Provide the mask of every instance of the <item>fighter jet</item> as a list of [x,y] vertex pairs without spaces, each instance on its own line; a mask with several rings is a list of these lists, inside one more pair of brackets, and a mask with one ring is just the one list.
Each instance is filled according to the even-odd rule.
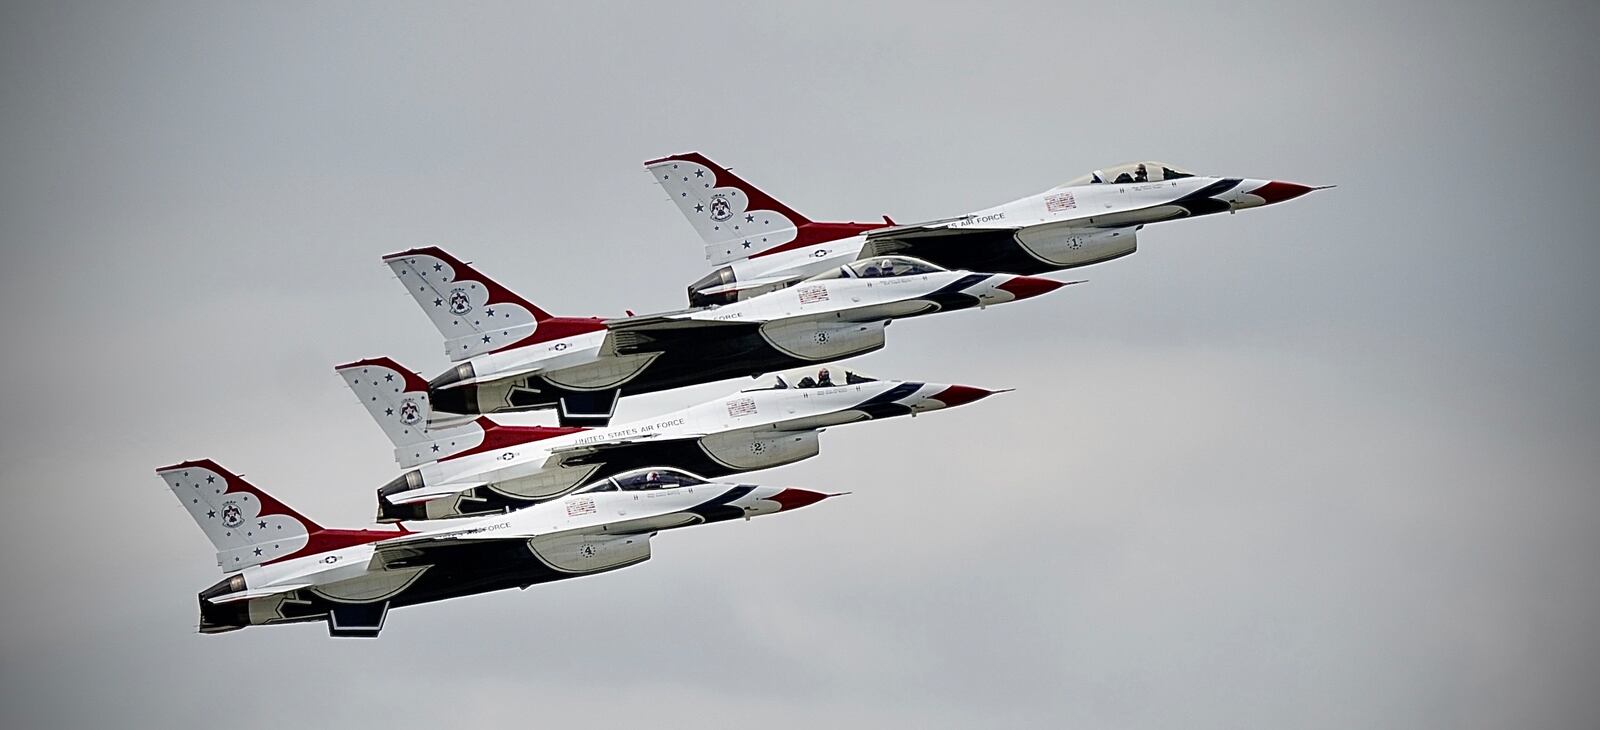
[[460,363],[431,381],[432,409],[442,413],[477,414],[557,408],[561,425],[606,425],[620,396],[651,392],[833,361],[883,348],[885,326],[892,320],[1014,301],[1043,294],[1063,286],[1062,282],[1026,276],[953,271],[902,256],[879,256],[832,266],[789,288],[724,306],[613,319],[554,317],[438,247],[396,253],[384,259],[445,338],[447,356]]
[[449,518],[505,512],[555,498],[594,480],[652,465],[684,469],[710,478],[797,462],[819,454],[819,432],[830,426],[918,413],[966,404],[999,392],[970,386],[879,380],[835,366],[774,375],[765,385],[670,413],[600,429],[502,425],[485,416],[430,422],[428,383],[387,357],[341,365],[336,369],[394,444],[396,463],[407,471],[378,490],[378,521],[387,522]]
[[721,267],[688,287],[691,307],[728,303],[789,286],[848,261],[892,254],[909,256],[945,268],[1021,274],[1037,274],[1103,262],[1135,252],[1138,230],[1146,224],[1251,208],[1289,200],[1321,188],[1272,180],[1197,175],[1161,162],[1139,162],[1098,170],[1035,195],[964,215],[902,226],[885,217],[882,222],[814,222],[702,155],[694,152],[647,161],[644,165],[703,238],[708,261]]
[[156,470],[216,547],[219,567],[231,575],[198,594],[201,633],[214,634],[260,625],[325,621],[332,637],[377,637],[389,609],[593,574],[640,563],[651,557],[650,539],[659,531],[801,508],[835,495],[800,489],[713,482],[676,469],[652,468],[600,479],[559,500],[477,520],[383,529],[326,529],[210,460],[185,462]]

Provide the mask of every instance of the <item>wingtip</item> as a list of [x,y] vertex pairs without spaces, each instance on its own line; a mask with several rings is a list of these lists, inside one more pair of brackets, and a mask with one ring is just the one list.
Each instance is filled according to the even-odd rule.
[[428,246],[416,247],[407,250],[390,253],[382,256],[382,260],[386,262],[411,256],[422,255],[436,255],[445,253],[442,248],[432,245]]
[[340,373],[353,368],[373,366],[386,367],[404,372],[408,370],[402,366],[391,358],[386,356],[367,358],[338,365],[334,367],[335,372]]
[[187,460],[176,464],[155,468],[155,473],[159,475],[174,471],[198,468],[209,469],[227,475],[238,477],[243,477],[228,471],[214,460],[207,458]]
[[645,161],[643,165],[647,167],[667,162],[676,161],[694,161],[698,162],[698,158],[703,158],[703,155],[698,151],[690,151],[686,152],[673,154]]

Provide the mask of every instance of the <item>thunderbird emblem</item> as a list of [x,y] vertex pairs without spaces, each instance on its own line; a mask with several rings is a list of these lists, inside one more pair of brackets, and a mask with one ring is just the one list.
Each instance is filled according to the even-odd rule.
[[731,206],[725,196],[719,194],[713,196],[710,201],[710,219],[717,221],[725,221],[732,217],[732,213]]
[[238,505],[232,501],[228,501],[223,505],[222,514],[222,519],[223,523],[226,527],[233,528],[237,527],[243,523],[242,512]]
[[420,419],[420,409],[414,400],[407,400],[403,402],[400,411],[400,422],[410,425],[417,423]]
[[463,315],[471,310],[471,303],[465,289],[461,288],[452,290],[449,300],[449,308],[452,313],[458,315]]

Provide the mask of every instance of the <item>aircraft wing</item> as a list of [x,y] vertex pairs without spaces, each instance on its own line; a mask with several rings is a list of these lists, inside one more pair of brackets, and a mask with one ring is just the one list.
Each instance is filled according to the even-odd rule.
[[705,343],[760,326],[759,322],[737,321],[716,321],[681,317],[694,309],[681,312],[633,317],[606,321],[609,330],[603,350],[611,354],[625,354],[659,352],[674,348],[695,348]]
[[590,525],[581,528],[551,531],[515,525],[512,520],[492,518],[476,521],[472,527],[429,535],[425,538],[381,549],[375,557],[385,571],[426,569],[426,565],[433,562],[430,553],[469,541],[498,541],[524,544],[539,554],[540,559],[558,568],[577,571],[592,570],[599,566],[618,567],[646,560],[650,557],[650,539],[656,531],[699,521],[700,517],[681,513]]
[[646,315],[608,320],[604,324],[614,333],[628,332],[701,329],[707,330],[724,329],[750,325],[746,322],[722,321],[695,319],[682,316],[699,310],[682,310],[680,311],[654,315]]
[[445,496],[468,491],[486,485],[486,481],[469,481],[467,482],[451,482],[435,485],[427,485],[414,489],[392,493],[382,497],[386,501],[396,506],[428,501]]
[[551,450],[551,458],[561,465],[582,463],[594,455],[610,453],[620,450],[672,444],[683,444],[696,441],[707,434],[694,433],[662,437],[649,434],[617,440],[559,447]]
[[425,550],[429,547],[461,541],[518,540],[585,535],[602,538],[653,533],[663,529],[660,515],[642,518],[598,524],[566,530],[543,530],[513,529],[508,521],[495,522],[448,532],[432,534],[419,539],[390,546],[394,550],[389,553],[390,558],[396,557],[408,550]]
[[[973,221],[976,216],[964,215],[955,217],[939,219],[910,224],[895,225],[869,231],[864,234],[868,241],[916,237],[920,235],[935,235],[964,230],[960,228],[950,228],[951,224]],[[978,230],[994,230],[998,228],[1006,228],[1006,226],[995,226]]]
[[969,217],[888,228],[870,232],[858,258],[865,258],[896,253],[913,256],[919,256],[919,248],[944,246],[981,237],[1008,236],[1024,228],[1048,229],[1059,235],[1066,235],[1074,230],[1087,232],[1128,227],[1188,215],[1183,209],[1170,205],[1153,205],[1133,210],[1095,216],[1088,215],[1020,225],[997,225],[987,222],[980,225],[955,225],[974,218]]

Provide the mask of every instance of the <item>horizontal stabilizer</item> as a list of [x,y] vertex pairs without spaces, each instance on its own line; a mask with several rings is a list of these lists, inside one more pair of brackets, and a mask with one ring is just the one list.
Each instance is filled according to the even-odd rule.
[[[452,381],[438,387],[437,390],[447,390],[494,381],[501,381],[514,378],[520,378],[535,374],[544,369],[544,365],[535,365],[522,368],[503,371],[496,371],[484,376],[478,376]],[[441,422],[437,420],[430,420],[429,426],[434,427]]]
[[261,598],[311,587],[312,583],[299,583],[273,586],[222,595],[208,599],[212,604],[222,604]]

